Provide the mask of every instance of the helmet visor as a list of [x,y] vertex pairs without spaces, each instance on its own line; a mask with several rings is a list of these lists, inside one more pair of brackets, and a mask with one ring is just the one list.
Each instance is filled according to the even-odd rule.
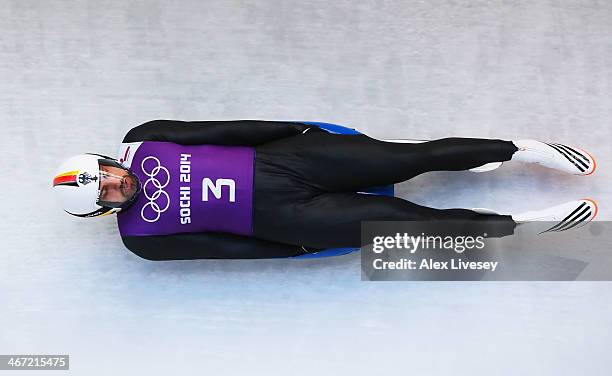
[[98,205],[111,208],[123,207],[127,203],[131,202],[135,197],[139,190],[140,186],[138,178],[127,169],[117,162],[111,159],[99,159],[100,176],[99,189],[97,203]]

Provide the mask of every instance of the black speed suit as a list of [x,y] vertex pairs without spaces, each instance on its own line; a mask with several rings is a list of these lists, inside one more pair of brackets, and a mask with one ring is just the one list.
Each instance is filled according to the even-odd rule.
[[298,122],[281,122],[250,120],[236,121],[192,121],[155,120],[134,128],[124,137],[124,142],[151,141],[164,141],[187,145],[204,144],[254,146],[255,154],[253,218],[254,236],[250,237],[224,233],[177,234],[161,236],[123,237],[124,244],[131,250],[144,258],[156,260],[212,258],[257,258],[288,257],[332,247],[360,247],[360,222],[368,220],[474,220],[495,222],[498,236],[512,234],[515,225],[510,216],[482,214],[467,209],[451,209],[441,210],[420,206],[400,198],[356,193],[367,188],[401,182],[427,171],[450,170],[465,170],[489,163],[509,160],[517,149],[512,142],[492,139],[450,138],[415,144],[385,142],[362,135],[344,135],[332,134],[311,125]]

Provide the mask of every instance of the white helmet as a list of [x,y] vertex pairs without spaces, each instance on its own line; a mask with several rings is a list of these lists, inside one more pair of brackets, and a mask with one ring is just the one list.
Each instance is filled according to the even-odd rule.
[[[136,177],[114,159],[98,154],[89,153],[71,157],[60,166],[53,180],[53,188],[64,210],[70,214],[81,217],[92,217],[111,214],[119,211],[133,202],[139,192],[140,186]],[[124,202],[117,203],[102,201],[100,197],[100,183],[104,173],[100,170],[100,165],[104,165],[122,168],[127,171],[137,183],[137,187],[132,195]]]

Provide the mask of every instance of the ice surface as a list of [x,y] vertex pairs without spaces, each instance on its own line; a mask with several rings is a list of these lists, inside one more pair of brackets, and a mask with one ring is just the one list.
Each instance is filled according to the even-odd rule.
[[403,197],[435,207],[484,207],[503,212],[541,208],[576,198],[593,197],[600,203],[600,219],[609,221],[611,200],[612,42],[612,1],[306,1],[66,1],[0,0],[0,117],[2,157],[1,196],[5,212],[0,231],[4,244],[0,266],[0,353],[70,353],[72,375],[152,374],[212,374],[216,375],[463,374],[609,374],[612,291],[610,283],[370,283],[360,281],[358,255],[322,260],[148,262],[130,254],[121,244],[114,219],[76,220],[62,213],[52,200],[50,180],[57,165],[66,157],[86,151],[114,154],[123,134],[134,125],[156,118],[191,120],[248,119],[329,121],[354,127],[376,138],[431,138],[467,136],[509,139],[532,138],[573,144],[588,149],[598,158],[599,170],[592,178],[575,177],[517,164],[486,173],[436,173],[419,177],[399,188]]

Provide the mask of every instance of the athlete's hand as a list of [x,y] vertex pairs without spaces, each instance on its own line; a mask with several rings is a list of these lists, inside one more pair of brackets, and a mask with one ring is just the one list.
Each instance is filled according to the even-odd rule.
[[314,247],[301,246],[301,247],[304,252],[304,254],[311,254],[319,252],[323,250],[324,249],[312,248]]

